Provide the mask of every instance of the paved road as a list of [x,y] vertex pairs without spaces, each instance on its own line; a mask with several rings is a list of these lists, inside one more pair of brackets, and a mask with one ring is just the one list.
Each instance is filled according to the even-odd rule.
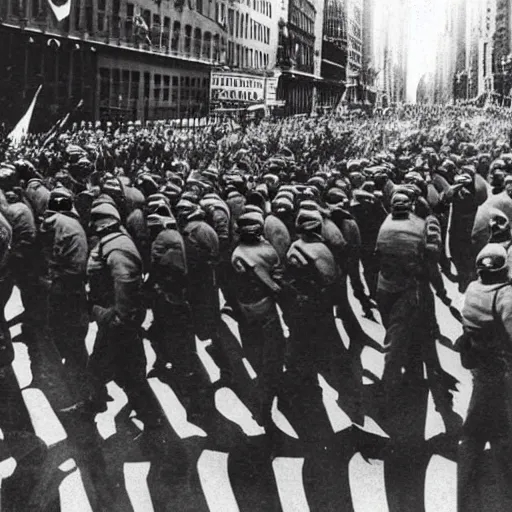
[[[252,419],[249,411],[233,391],[224,387],[216,392],[212,422],[199,426],[188,422],[185,410],[171,386],[151,377],[149,382],[164,411],[169,423],[164,434],[143,436],[141,424],[133,418],[123,391],[112,382],[108,387],[114,401],[109,403],[108,410],[96,417],[96,431],[59,419],[55,413],[59,404],[59,380],[50,354],[45,355],[49,362],[37,379],[33,378],[27,348],[22,341],[15,343],[14,379],[4,376],[4,387],[14,403],[22,397],[28,416],[18,404],[12,423],[25,434],[3,432],[4,442],[11,449],[0,453],[0,472],[3,502],[2,510],[28,510],[16,507],[16,497],[21,493],[31,493],[35,509],[42,504],[49,510],[76,511],[114,510],[147,512],[164,510],[229,512],[257,510],[295,512],[313,510],[349,510],[352,504],[354,511],[388,511],[392,485],[386,472],[386,461],[365,457],[354,451],[352,422],[336,403],[337,393],[320,377],[324,403],[333,432],[331,440],[318,449],[298,442],[298,435],[276,402],[272,418],[283,433],[283,451],[270,463],[266,453],[264,432]],[[418,482],[424,480],[425,510],[435,512],[456,510],[456,465],[442,448],[411,453],[409,458],[423,460]],[[439,344],[438,351],[443,368],[459,379],[460,384],[454,400],[454,409],[465,418],[471,387],[470,375],[461,366],[457,354]],[[429,440],[441,439],[445,428],[429,394],[426,418],[418,420],[424,423],[424,447],[430,446]],[[443,304],[436,303],[441,332],[453,340],[460,334],[460,327]],[[366,347],[361,356],[364,367],[380,377],[383,367],[383,355]],[[384,333],[382,327],[363,318],[358,304],[351,299],[364,329],[375,339],[382,343]],[[366,416],[362,430],[376,435],[385,442],[389,434],[373,418]],[[218,380],[219,372],[206,352],[204,344],[198,341],[198,351],[212,381]],[[22,310],[16,290],[8,306],[8,319]],[[148,369],[152,367],[155,357],[149,342],[145,341]],[[463,299],[451,284],[446,283],[450,295],[460,307]],[[93,345],[95,325],[91,324],[87,340],[89,351]],[[236,325],[228,318],[223,318],[238,339]],[[19,333],[20,325],[12,327],[13,337]],[[348,342],[342,326],[338,323],[344,342]],[[30,476],[24,480],[17,478],[20,472]],[[247,372],[254,377],[252,370],[247,364]]]

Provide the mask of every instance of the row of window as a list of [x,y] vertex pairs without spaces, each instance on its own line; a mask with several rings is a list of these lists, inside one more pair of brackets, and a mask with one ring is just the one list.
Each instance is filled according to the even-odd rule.
[[228,42],[227,61],[227,65],[235,67],[245,68],[262,69],[268,68],[269,64],[269,54],[261,51],[231,42]]
[[349,59],[352,62],[359,64],[361,64],[361,54],[353,50],[349,49],[348,53]]
[[[143,73],[131,70],[100,67],[100,84],[99,96],[100,104],[121,107],[131,106],[142,97],[155,103],[174,103],[194,101],[206,101],[209,95],[209,78],[204,76],[182,76],[162,74],[156,74],[152,76],[150,72]],[[141,89],[141,79],[142,81],[142,92]]]
[[314,19],[316,15],[316,10],[313,3],[309,0],[292,0],[292,5],[290,6],[290,10],[297,10],[305,14],[308,19]]
[[238,11],[234,11],[233,9],[228,9],[228,17],[227,28],[228,34],[237,37],[254,40],[268,44],[270,43],[270,28],[256,21],[249,17],[249,13],[242,13]]
[[294,6],[290,11],[290,22],[302,30],[309,34],[314,34],[314,13],[312,17],[307,15],[302,11]]
[[362,38],[362,33],[361,26],[352,20],[350,22],[350,29],[351,35],[352,35],[357,38],[360,39]]
[[239,2],[246,5],[251,8],[255,11],[271,18],[272,16],[272,5],[271,1],[263,0],[239,0]]

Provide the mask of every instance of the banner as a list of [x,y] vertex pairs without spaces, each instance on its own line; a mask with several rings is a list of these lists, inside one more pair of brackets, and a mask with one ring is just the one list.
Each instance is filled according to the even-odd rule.
[[40,85],[36,92],[32,101],[27,111],[7,137],[7,138],[11,140],[11,145],[18,146],[22,140],[28,133],[29,128],[35,105],[39,94],[42,88],[42,85]]
[[71,4],[71,0],[47,0],[56,18],[60,22],[66,18],[70,15]]
[[265,99],[265,77],[233,72],[212,72],[210,89],[211,99],[211,106],[213,110],[220,108],[245,108],[254,104],[263,103]]

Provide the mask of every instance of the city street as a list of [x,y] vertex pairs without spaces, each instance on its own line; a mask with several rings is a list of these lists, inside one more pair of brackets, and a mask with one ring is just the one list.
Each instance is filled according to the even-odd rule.
[[[142,425],[125,406],[127,398],[118,386],[109,383],[109,392],[114,399],[106,412],[96,416],[97,439],[88,427],[58,417],[56,412],[65,400],[65,393],[50,354],[46,354],[37,381],[33,376],[26,345],[16,341],[13,369],[27,415],[19,401],[19,391],[7,372],[3,378],[8,393],[2,393],[3,416],[23,434],[4,433],[1,464],[2,510],[23,510],[5,506],[16,501],[16,491],[33,492],[33,502],[47,510],[77,511],[116,510],[145,512],[163,510],[231,512],[238,510],[281,510],[288,512],[315,510],[341,510],[343,501],[348,508],[351,499],[355,512],[387,510],[391,483],[385,484],[385,461],[356,453],[350,441],[351,421],[335,402],[337,393],[321,379],[324,403],[333,431],[332,436],[315,448],[309,443],[302,443],[278,403],[274,403],[273,418],[283,435],[282,452],[276,453],[272,463],[266,453],[264,432],[252,419],[248,410],[234,392],[226,388],[219,389],[215,396],[216,409],[202,428],[187,421],[185,410],[171,386],[151,377],[149,382],[163,409],[169,424],[160,432],[148,437],[140,434]],[[456,511],[456,463],[440,449],[430,448],[433,440],[441,439],[445,429],[429,394],[423,442],[412,448],[409,457],[420,450],[423,468],[418,469],[419,482],[425,470],[424,500],[426,512]],[[461,367],[458,355],[438,342],[437,348],[443,368],[461,381],[454,399],[454,410],[465,417],[472,381],[469,373]],[[438,302],[437,311],[441,333],[454,341],[462,330],[446,308]],[[383,369],[383,355],[366,347],[361,354],[364,367],[379,377]],[[381,326],[363,318],[359,304],[352,300],[354,309],[367,333],[382,343],[384,331]],[[369,416],[365,416],[363,430],[386,441],[389,434]],[[213,382],[219,378],[218,371],[202,345],[198,343],[199,354]],[[32,470],[33,486],[19,488],[15,478],[21,468],[25,475]],[[9,303],[7,318],[12,318],[22,310],[19,297],[16,292]],[[462,298],[451,283],[447,283],[448,292],[458,307],[462,306]],[[149,372],[155,359],[150,344],[145,340]],[[87,341],[89,351],[94,340],[95,325],[91,324]],[[229,317],[223,318],[238,338],[236,325]],[[11,329],[14,338],[21,331],[18,324]],[[408,474],[408,484],[414,486],[415,474]],[[344,342],[348,338],[337,320]],[[415,423],[414,410],[406,412]],[[406,486],[406,492],[417,492]]]

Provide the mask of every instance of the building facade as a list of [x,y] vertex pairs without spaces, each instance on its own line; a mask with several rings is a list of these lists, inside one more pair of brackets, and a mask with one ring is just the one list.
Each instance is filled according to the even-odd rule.
[[278,38],[277,65],[281,72],[277,93],[278,99],[285,102],[284,110],[286,114],[311,113],[314,106],[315,85],[319,78],[315,73],[315,59],[319,58],[315,53],[316,26],[318,12],[315,3],[311,0],[284,0],[281,4],[281,11],[278,23],[279,34]]
[[329,107],[333,108],[337,106],[346,88],[348,48],[347,11],[347,4],[346,0],[326,0],[324,8],[321,71],[323,82],[320,97],[320,103],[325,107]]
[[275,104],[274,89],[276,80],[275,73],[278,39],[278,19],[279,11],[272,0],[240,0],[234,1],[219,2],[219,24],[227,29],[227,46],[226,57],[219,65],[215,65],[212,72],[212,84],[210,98],[210,112],[216,115],[243,115],[247,108],[261,107],[263,111]]
[[58,23],[46,0],[5,0],[0,3],[0,44],[7,58],[2,60],[2,80],[0,84],[0,104],[10,122],[17,120],[37,87],[43,85],[34,120],[43,119],[42,124],[55,121],[82,99],[84,103],[81,115],[83,119],[117,118],[122,120],[204,116],[207,112],[210,87],[210,69],[227,58],[227,31],[219,21],[222,2],[201,0],[185,2],[181,0],[155,2],[151,0],[72,0],[70,17]]
[[512,29],[511,0],[497,0],[495,4],[494,29],[494,33],[492,39],[493,48],[492,65],[493,88],[495,92],[495,97],[498,102],[510,105],[510,100],[512,85],[512,47],[511,43]]
[[375,40],[373,57],[374,71],[374,78],[376,86],[376,103],[380,106],[386,107],[394,103],[398,103],[406,101],[407,85],[407,70],[406,39],[407,32],[406,7],[404,0],[394,0],[389,3],[375,2],[374,34]]

